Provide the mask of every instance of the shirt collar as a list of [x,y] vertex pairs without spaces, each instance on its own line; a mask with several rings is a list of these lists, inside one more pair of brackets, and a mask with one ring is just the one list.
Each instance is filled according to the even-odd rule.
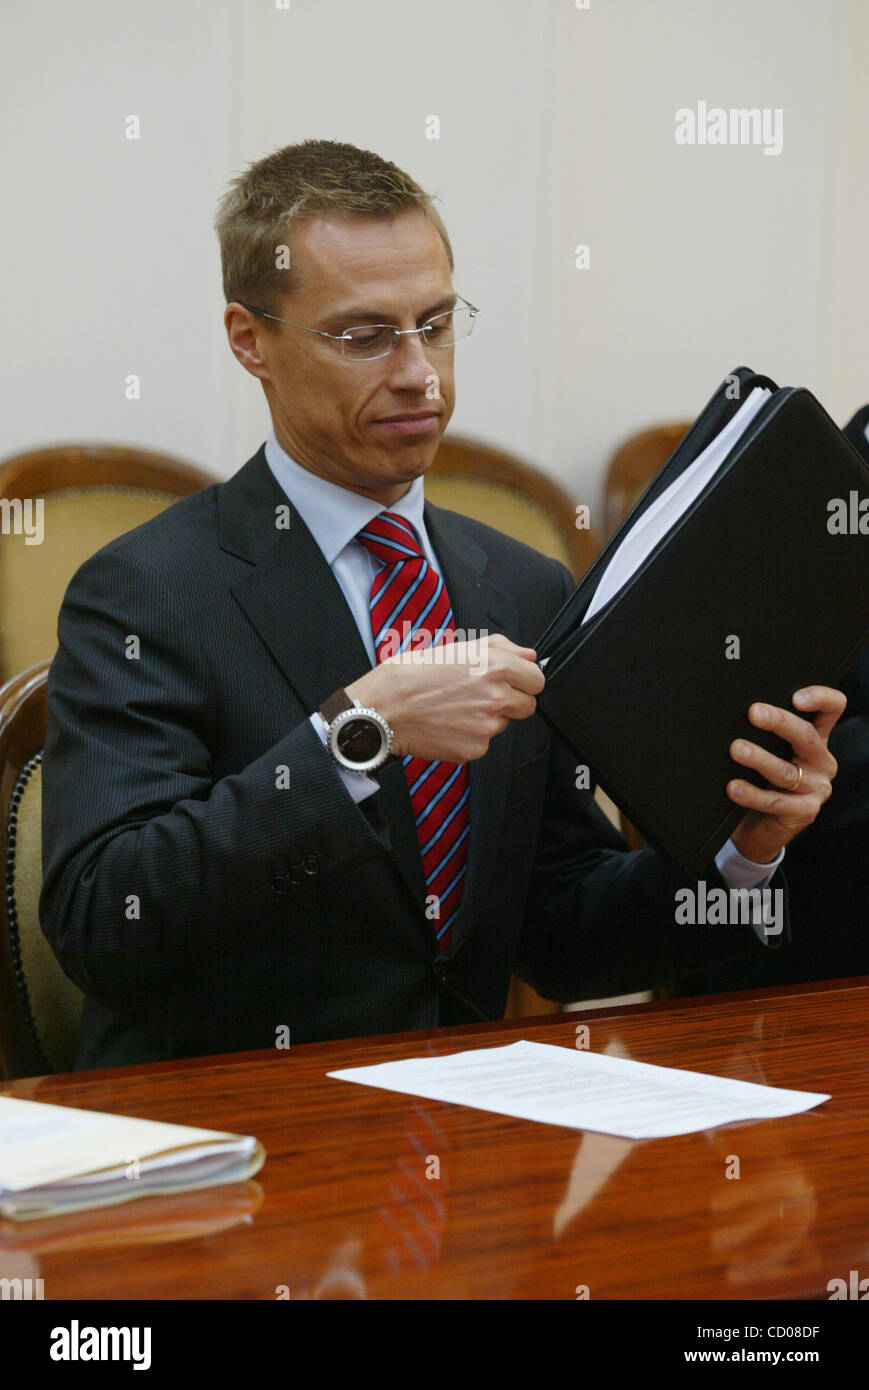
[[387,508],[370,499],[319,476],[297,463],[281,446],[272,429],[265,443],[265,456],[273,475],[310,531],[328,563],[332,565],[339,554],[375,516],[386,510],[401,516],[412,524],[419,538],[424,536],[424,476],[416,477],[403,497]]

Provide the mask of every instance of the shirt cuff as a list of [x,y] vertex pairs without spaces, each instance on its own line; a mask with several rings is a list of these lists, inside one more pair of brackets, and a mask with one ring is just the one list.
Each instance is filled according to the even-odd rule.
[[750,888],[766,886],[785,856],[784,846],[779,852],[776,859],[767,864],[758,863],[748,859],[739,852],[732,840],[729,839],[715,857],[715,863],[728,888]]
[[[354,801],[358,804],[379,789],[379,782],[365,774],[353,773],[342,768],[330,757],[334,767]],[[326,744],[326,726],[320,714],[315,712],[308,716],[324,747]]]
[[[762,864],[748,859],[738,851],[732,840],[729,839],[715,857],[715,864],[729,889],[741,889],[764,888],[785,856],[784,846],[779,852],[775,860],[768,864]],[[763,920],[764,914],[759,914],[760,920],[752,912],[751,921],[756,936],[765,946],[769,947],[770,923]]]

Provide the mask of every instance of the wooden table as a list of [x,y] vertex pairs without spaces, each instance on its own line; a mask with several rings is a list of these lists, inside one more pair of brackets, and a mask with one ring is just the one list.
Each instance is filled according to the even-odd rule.
[[[854,1270],[869,1277],[869,1039],[869,978],[378,1038],[362,1039],[6,1083],[4,1094],[257,1135],[269,1156],[257,1179],[202,1194],[137,1200],[118,1208],[34,1223],[0,1223],[0,1276],[43,1277],[45,1298],[148,1299],[404,1298],[575,1299],[585,1286],[592,1299],[828,1298],[827,1283]],[[326,1079],[328,1070],[401,1057],[496,1045],[523,1037],[573,1048],[585,1023],[591,1050],[778,1086],[832,1093],[832,1100],[805,1114],[641,1143],[527,1122]]]

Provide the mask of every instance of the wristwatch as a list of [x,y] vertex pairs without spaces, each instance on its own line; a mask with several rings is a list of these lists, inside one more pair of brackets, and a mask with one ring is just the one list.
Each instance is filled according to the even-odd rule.
[[362,706],[360,702],[355,700],[342,688],[330,696],[320,707],[319,713],[326,726],[326,745],[334,760],[345,770],[361,774],[370,773],[397,759],[393,752],[394,740],[393,732],[385,718],[372,708]]

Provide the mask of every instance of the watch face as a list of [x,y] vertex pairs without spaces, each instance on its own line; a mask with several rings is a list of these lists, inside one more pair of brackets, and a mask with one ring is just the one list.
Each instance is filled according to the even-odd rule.
[[363,764],[372,761],[380,752],[384,742],[382,731],[374,721],[367,717],[349,718],[337,732],[336,742],[338,750],[350,763]]

